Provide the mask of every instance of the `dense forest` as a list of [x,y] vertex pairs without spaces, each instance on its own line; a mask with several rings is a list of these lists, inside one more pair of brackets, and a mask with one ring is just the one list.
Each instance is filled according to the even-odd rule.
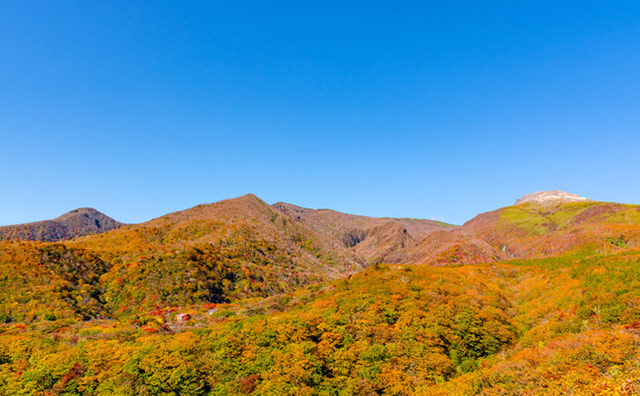
[[0,395],[581,395],[640,395],[640,210],[635,206],[593,202],[565,203],[543,206],[527,203],[483,214],[461,227],[431,224],[417,225],[408,232],[380,232],[381,227],[412,227],[410,220],[391,222],[340,216],[337,212],[294,215],[249,196],[179,212],[139,225],[125,226],[105,233],[54,243],[16,240],[0,242]]

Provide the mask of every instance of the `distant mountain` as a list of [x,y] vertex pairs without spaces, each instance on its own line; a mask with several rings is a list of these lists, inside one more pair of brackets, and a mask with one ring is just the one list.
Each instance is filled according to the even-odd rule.
[[589,250],[600,253],[607,253],[627,248],[640,246],[640,206],[600,202],[560,191],[546,191],[526,195],[516,201],[515,205],[480,214],[463,225],[452,230],[432,233],[422,238],[413,245],[398,251],[388,257],[388,263],[418,263],[442,265],[449,264],[470,264],[482,262],[492,262],[517,258],[537,258],[554,256],[563,253]]
[[574,202],[591,201],[593,200],[573,194],[562,191],[552,190],[554,191],[546,191],[531,193],[524,196],[516,201],[515,204],[516,205],[527,203],[547,204],[557,202]]
[[117,221],[93,208],[78,208],[62,215],[54,219],[23,224],[4,226],[0,226],[0,240],[6,240],[11,239],[35,241],[44,241],[49,242],[70,239],[75,237],[100,233],[112,230],[125,225]]
[[[57,240],[78,235],[94,233],[58,243],[0,242],[0,289],[11,290],[9,294],[29,296],[31,303],[38,307],[57,306],[56,316],[92,318],[98,315],[125,316],[164,307],[239,301],[248,298],[262,298],[287,293],[352,275],[370,265],[383,263],[422,264],[437,266],[494,262],[512,259],[545,258],[573,252],[616,253],[640,247],[640,206],[569,199],[533,200],[481,214],[459,227],[429,220],[381,218],[352,215],[325,209],[314,210],[284,203],[269,205],[254,195],[248,195],[175,212],[140,224],[122,225],[92,209],[79,209],[51,221],[1,228],[3,239]],[[12,318],[21,318],[27,307],[11,305]]]
[[275,209],[310,227],[315,231],[337,241],[345,247],[350,249],[370,263],[379,263],[385,261],[390,254],[412,245],[421,238],[435,231],[445,230],[455,228],[451,225],[436,221],[419,219],[399,218],[378,218],[347,214],[327,209],[314,210],[280,202],[273,205]]
[[[47,246],[39,248],[38,259],[57,271],[65,261],[79,263],[85,260],[90,268],[101,268],[101,292],[79,297],[82,301],[96,300],[88,312],[84,307],[73,307],[81,316],[90,316],[95,312],[123,315],[168,306],[226,302],[246,298],[264,297],[288,292],[323,281],[340,278],[356,272],[366,266],[367,262],[336,241],[317,232],[287,215],[282,213],[252,194],[203,205],[168,214],[144,223],[128,225],[109,232],[70,240],[59,246]],[[95,306],[102,307],[97,312]]]

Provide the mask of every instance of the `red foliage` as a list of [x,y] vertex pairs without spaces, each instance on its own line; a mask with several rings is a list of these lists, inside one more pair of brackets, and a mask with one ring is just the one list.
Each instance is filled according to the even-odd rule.
[[70,381],[83,375],[86,369],[80,363],[76,363],[66,375],[62,377],[58,383],[54,386],[53,391],[62,391],[67,385]]
[[240,391],[244,394],[248,394],[252,393],[255,389],[259,380],[260,380],[260,375],[256,374],[254,374],[245,378],[239,379],[237,381],[240,388]]
[[625,329],[640,329],[640,321],[634,321],[624,326]]

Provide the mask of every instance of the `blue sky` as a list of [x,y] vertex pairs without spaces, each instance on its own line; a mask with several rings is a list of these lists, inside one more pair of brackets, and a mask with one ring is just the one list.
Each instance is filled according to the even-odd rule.
[[123,222],[138,222],[192,206],[253,192],[269,203],[285,201],[313,208],[329,208],[364,215],[433,218],[460,224],[480,212],[511,204],[520,196],[533,191],[559,189],[606,201],[640,203],[640,2],[322,2],[306,6],[303,2],[21,1],[0,4],[0,225],[51,218],[79,206],[92,206]]

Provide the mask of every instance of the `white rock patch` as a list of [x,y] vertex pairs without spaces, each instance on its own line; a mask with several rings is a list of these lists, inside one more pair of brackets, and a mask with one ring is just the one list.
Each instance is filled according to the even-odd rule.
[[541,204],[545,204],[556,201],[569,202],[588,201],[592,201],[591,199],[573,194],[561,191],[542,191],[528,194],[519,199],[515,203],[516,205],[531,202]]

